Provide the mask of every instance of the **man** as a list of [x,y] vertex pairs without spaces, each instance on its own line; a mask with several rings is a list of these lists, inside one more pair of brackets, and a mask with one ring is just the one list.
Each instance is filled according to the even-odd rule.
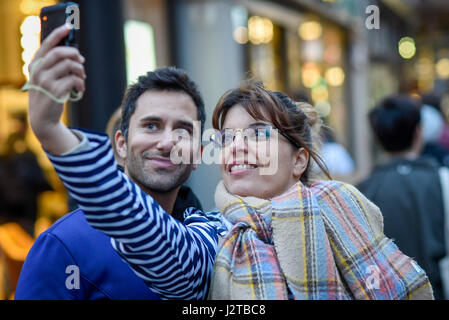
[[390,159],[387,163],[376,166],[369,177],[358,186],[359,190],[380,208],[384,217],[384,232],[386,236],[394,239],[399,248],[407,255],[415,258],[418,263],[426,272],[434,290],[435,299],[443,299],[442,286],[438,264],[439,260],[445,256],[444,233],[444,214],[442,194],[439,178],[439,166],[433,159],[420,156],[422,145],[420,103],[406,96],[393,96],[382,101],[369,115],[370,122],[373,132],[388,155]]
[[[139,78],[137,83],[129,87],[122,105],[122,118],[121,129],[115,133],[115,142],[120,159],[116,161],[123,164],[125,173],[168,212],[178,220],[183,221],[183,213],[188,206],[202,209],[198,200],[189,188],[182,186],[195,168],[194,164],[183,164],[175,165],[170,162],[170,152],[173,147],[172,131],[194,130],[186,119],[191,118],[204,124],[205,118],[204,104],[196,85],[183,71],[173,68],[162,68]],[[80,208],[62,218],[40,236],[29,253],[23,267],[15,294],[15,299],[159,299],[119,256],[113,248],[109,237],[89,226]],[[61,52],[67,48],[55,48]],[[37,71],[34,76],[40,76]]]

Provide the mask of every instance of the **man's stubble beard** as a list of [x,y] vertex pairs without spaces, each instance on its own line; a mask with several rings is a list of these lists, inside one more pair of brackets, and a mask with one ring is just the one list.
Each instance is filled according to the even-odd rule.
[[176,169],[153,168],[147,171],[145,169],[145,164],[150,160],[146,160],[145,153],[140,157],[137,156],[130,151],[127,156],[126,167],[129,177],[142,188],[159,193],[167,193],[179,187],[189,178],[190,174],[193,170],[193,166],[189,164],[183,164],[177,165]]

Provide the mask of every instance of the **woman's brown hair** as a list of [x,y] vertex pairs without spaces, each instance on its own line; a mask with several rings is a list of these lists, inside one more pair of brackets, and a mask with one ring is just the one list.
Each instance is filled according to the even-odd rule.
[[239,88],[233,89],[225,92],[219,100],[213,113],[212,120],[213,128],[217,130],[221,130],[228,111],[233,107],[237,105],[241,106],[255,119],[266,121],[271,123],[277,128],[281,130],[296,142],[297,145],[305,149],[309,154],[309,161],[306,169],[300,179],[304,184],[309,184],[311,167],[310,156],[330,180],[330,175],[324,162],[318,153],[320,141],[319,133],[322,122],[314,108],[310,104],[303,102],[295,102],[283,93],[270,91],[264,88],[262,83],[249,80],[243,83]]

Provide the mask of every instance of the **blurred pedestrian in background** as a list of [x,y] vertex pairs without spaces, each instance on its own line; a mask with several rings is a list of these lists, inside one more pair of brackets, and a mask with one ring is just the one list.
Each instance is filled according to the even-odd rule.
[[[318,146],[320,149],[320,154],[331,176],[337,180],[343,180],[353,173],[355,169],[355,164],[350,154],[344,146],[337,141],[333,132],[333,128],[323,119],[323,125],[321,128],[322,143]],[[295,90],[297,91],[290,92],[288,96],[294,101],[307,103],[313,105],[313,103],[309,95],[305,91]],[[320,168],[314,162],[313,169],[314,173],[319,175],[322,173]]]
[[0,223],[11,222],[18,222],[32,237],[34,234],[34,224],[37,220],[38,206],[38,198],[39,194],[45,191],[53,190],[50,184],[46,178],[39,164],[35,155],[26,142],[26,136],[28,127],[27,122],[27,116],[25,112],[19,112],[12,115],[12,118],[15,124],[13,130],[8,137],[6,141],[5,146],[0,155]]
[[[369,177],[358,185],[359,190],[380,208],[384,217],[384,231],[387,237],[391,237],[405,254],[415,258],[420,266],[426,271],[434,290],[435,299],[444,299],[443,290],[439,267],[439,262],[445,255],[444,209],[443,196],[449,196],[443,194],[441,189],[439,171],[440,166],[436,159],[430,157],[420,156],[423,145],[423,134],[421,124],[421,106],[419,101],[406,96],[391,96],[382,101],[369,115],[369,121],[375,136],[389,157],[389,161],[384,164],[380,164],[375,167]],[[424,136],[431,137],[433,128],[427,128]]]
[[422,151],[422,155],[432,157],[437,160],[440,165],[449,166],[449,146],[446,146],[444,142],[444,138],[447,134],[446,132],[449,128],[446,123],[444,116],[441,112],[440,105],[440,98],[435,94],[423,94],[421,111],[422,133],[424,144]]
[[324,161],[330,173],[333,178],[339,180],[338,178],[348,176],[353,173],[355,168],[353,159],[349,153],[344,146],[336,141],[331,127],[325,125],[322,129],[323,138],[324,140],[323,144],[321,148],[321,154]]

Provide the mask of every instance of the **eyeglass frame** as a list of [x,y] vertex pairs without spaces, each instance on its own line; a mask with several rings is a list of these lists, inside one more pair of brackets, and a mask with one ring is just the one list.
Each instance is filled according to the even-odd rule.
[[[219,133],[222,137],[226,131],[232,130],[232,141],[234,141],[237,132],[241,132],[242,133],[249,129],[256,130],[260,128],[256,128],[248,127],[247,128],[241,129],[226,129],[220,130],[214,133],[210,136],[210,141],[212,142],[217,146],[221,148],[225,148],[225,145],[221,144],[219,145],[213,137],[214,137]],[[272,125],[265,125],[263,129],[270,132],[270,134],[267,138],[268,141],[271,136],[271,130],[275,129],[276,130],[283,136],[294,146],[299,149],[302,147],[292,138],[286,133],[278,128]],[[244,134],[243,137],[245,137]]]

